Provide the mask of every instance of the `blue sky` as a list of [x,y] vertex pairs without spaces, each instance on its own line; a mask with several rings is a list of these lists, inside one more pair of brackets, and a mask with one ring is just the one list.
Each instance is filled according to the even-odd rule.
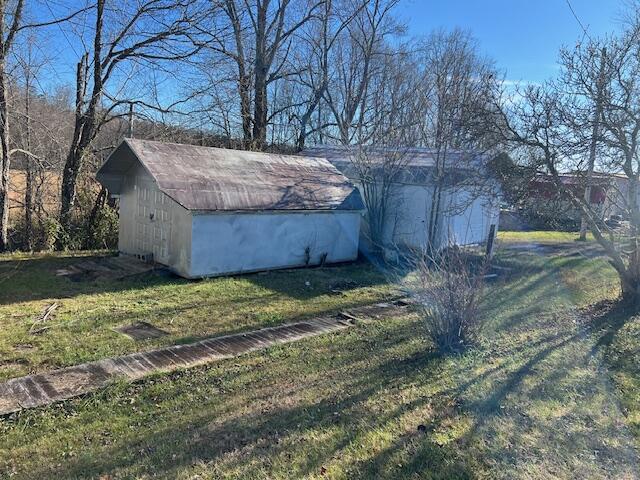
[[[482,52],[495,60],[499,69],[506,72],[506,77],[509,81],[538,83],[554,75],[558,50],[561,46],[574,45],[583,35],[581,28],[573,16],[565,0],[402,0],[398,13],[408,27],[408,35],[427,34],[435,28],[442,27],[448,29],[459,27],[470,30],[479,41]],[[571,5],[590,35],[598,36],[616,29],[622,16],[624,3],[618,0],[571,0]]]
[[[436,28],[452,29],[458,27],[469,30],[479,41],[482,52],[495,60],[498,68],[504,72],[509,82],[540,83],[556,74],[556,61],[559,48],[564,45],[573,45],[583,36],[582,31],[567,4],[567,0],[402,0],[395,12],[408,27],[408,36],[426,35]],[[72,50],[70,43],[78,41],[71,32],[63,36],[60,25],[45,29],[40,49],[51,62],[39,80],[41,88],[51,91],[55,86],[66,85],[73,86],[77,59],[80,46],[75,44]],[[596,36],[618,29],[625,0],[570,0],[574,10],[591,35]],[[174,94],[173,89],[166,89],[160,92],[162,98]],[[59,5],[68,5],[63,0]],[[66,10],[57,13],[60,17]],[[69,0],[71,5],[77,0]],[[49,14],[50,10],[41,13]]]

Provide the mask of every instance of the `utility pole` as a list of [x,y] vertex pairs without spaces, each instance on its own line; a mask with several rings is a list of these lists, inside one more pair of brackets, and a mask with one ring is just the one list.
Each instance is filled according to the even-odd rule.
[[[586,181],[586,185],[584,199],[587,207],[590,205],[592,186],[591,186],[596,157],[598,140],[600,128],[600,117],[602,113],[603,102],[604,79],[606,64],[606,49],[604,46],[601,51],[600,66],[597,82],[596,102],[595,107],[593,126],[589,155],[589,160]],[[585,242],[588,228],[588,222],[583,214],[581,221],[581,226],[579,240]]]
[[128,129],[127,138],[133,138],[134,128],[134,105],[132,101],[129,105],[128,122]]

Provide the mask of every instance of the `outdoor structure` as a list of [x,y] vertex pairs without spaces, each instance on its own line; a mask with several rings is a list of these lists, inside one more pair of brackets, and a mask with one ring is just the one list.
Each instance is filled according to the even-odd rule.
[[[382,182],[387,175],[390,183],[388,207],[384,216],[383,243],[388,248],[402,248],[421,249],[426,246],[430,221],[435,224],[434,246],[483,244],[487,239],[493,224],[497,233],[499,217],[499,186],[486,171],[486,157],[474,153],[454,151],[439,159],[433,150],[422,148],[351,147],[339,146],[315,146],[303,150],[302,155],[328,160],[355,183],[361,186],[363,177],[368,177],[369,181]],[[370,248],[368,240],[368,224],[362,227],[361,246],[363,250]],[[438,160],[442,166],[439,180],[436,170]],[[438,205],[437,214],[432,215],[433,204]]]
[[[537,174],[529,181],[525,193],[519,201],[508,210],[501,212],[502,222],[508,224],[510,230],[545,228],[550,227],[571,230],[579,229],[581,218],[581,212],[572,202],[569,194],[578,197],[584,197],[588,183],[590,186],[589,207],[602,221],[615,217],[627,218],[629,209],[629,179],[624,174],[594,171],[589,181],[584,173],[559,173],[557,178],[549,174]],[[562,185],[562,189],[558,188],[558,183]]]
[[120,211],[119,250],[126,255],[153,255],[154,261],[166,265],[181,276],[190,278],[350,261],[357,258],[360,220],[364,206],[357,188],[329,162],[297,156],[260,153],[131,139],[127,139],[120,144],[97,173],[97,180],[119,199]]

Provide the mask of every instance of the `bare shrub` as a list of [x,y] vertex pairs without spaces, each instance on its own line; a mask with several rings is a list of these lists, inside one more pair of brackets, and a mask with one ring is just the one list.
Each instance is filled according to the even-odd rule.
[[487,268],[487,261],[478,257],[473,257],[454,247],[445,250],[432,257],[423,256],[417,257],[411,288],[419,313],[423,319],[426,332],[440,353],[445,354],[458,353],[476,343],[484,322],[480,304],[484,290],[484,276]]

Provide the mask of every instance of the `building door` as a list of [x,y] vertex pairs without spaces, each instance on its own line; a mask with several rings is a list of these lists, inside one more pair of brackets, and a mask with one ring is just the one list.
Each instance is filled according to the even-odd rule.
[[169,248],[171,237],[171,226],[172,224],[170,200],[164,193],[157,191],[155,193],[156,201],[154,202],[155,212],[153,225],[154,229],[153,250],[154,257],[158,263],[169,264]]

